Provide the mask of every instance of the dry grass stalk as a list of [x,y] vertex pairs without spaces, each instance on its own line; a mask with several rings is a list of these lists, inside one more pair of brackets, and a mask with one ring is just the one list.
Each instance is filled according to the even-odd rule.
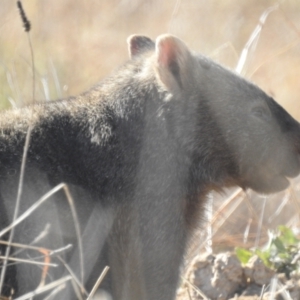
[[181,279],[191,288],[199,295],[205,300],[209,300],[209,299],[199,288],[194,285],[188,280],[182,276],[181,275]]
[[[79,251],[79,257],[81,272],[81,276],[79,284],[82,293],[86,293],[86,292],[83,286],[83,256],[82,243],[78,219],[74,203],[68,188],[66,184],[63,183],[56,186],[37,201],[11,224],[0,232],[0,237],[6,233],[13,230],[15,227],[27,218],[38,208],[47,200],[54,194],[61,189],[63,189],[66,195],[71,211],[75,228]],[[40,284],[41,286],[45,284],[44,283],[47,273],[48,269],[44,268]],[[49,260],[49,252],[46,256],[44,256],[45,260]],[[50,253],[54,254],[58,252],[58,250],[55,250]],[[70,246],[65,246],[65,247],[61,249],[65,250]],[[44,263],[45,267],[48,263]],[[8,246],[11,243],[7,242]],[[43,250],[48,250],[47,248]],[[40,251],[40,248],[37,249]]]
[[237,73],[241,74],[243,69],[245,68],[246,61],[250,52],[250,50],[254,51],[256,47],[261,32],[267,18],[270,13],[278,8],[278,5],[273,5],[275,6],[270,7],[266,10],[264,12],[261,16],[259,20],[259,22],[248,40],[240,56],[237,66],[235,70]]
[[70,267],[59,255],[58,258],[62,263],[72,277],[73,279],[72,283],[76,284],[80,289],[82,293],[86,295],[87,297],[88,295],[88,293],[81,282],[80,281]]
[[65,184],[63,183],[60,184],[56,186],[43,196],[37,201],[21,215],[16,219],[7,227],[3,229],[0,233],[0,238],[5,234],[11,230],[27,218],[38,208],[47,200],[54,194],[58,191],[63,188]]
[[15,300],[26,300],[50,290],[54,289],[63,284],[73,279],[72,278],[70,275],[64,277],[50,283],[46,285],[41,288],[37,289],[36,290],[21,296],[21,297],[16,298]]
[[[23,183],[25,170],[25,166],[26,162],[30,139],[31,130],[32,130],[31,126],[30,125],[27,131],[25,143],[22,160],[18,190],[15,208],[13,218],[13,222],[16,220],[18,215],[19,211],[20,202],[23,188]],[[14,227],[12,227],[12,228],[9,235],[8,241],[8,245],[6,248],[5,254],[5,258],[3,260],[3,264],[1,272],[0,281],[0,296],[2,293],[2,289],[4,281],[6,270],[10,252],[11,247],[10,244],[12,243],[14,235]]]
[[0,256],[0,259],[4,261],[6,259],[8,261],[12,261],[21,263],[25,263],[29,264],[45,266],[55,267],[59,266],[57,264],[46,262],[39,262],[31,260],[24,259],[11,257],[6,258],[6,256]]
[[[77,239],[79,254],[80,273],[81,275],[81,286],[83,286],[84,278],[84,269],[83,252],[83,248],[81,234],[79,222],[74,203],[74,201],[70,193],[68,186],[65,184],[63,188],[65,192],[71,211],[75,228]],[[80,291],[84,292],[84,288]]]
[[107,265],[103,270],[96,282],[91,291],[87,299],[85,300],[92,300],[93,297],[99,286],[106,275],[109,269],[109,268]]

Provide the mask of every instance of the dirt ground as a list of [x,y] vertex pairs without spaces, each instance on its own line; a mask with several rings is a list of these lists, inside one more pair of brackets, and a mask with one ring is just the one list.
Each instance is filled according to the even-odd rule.
[[266,267],[260,259],[256,256],[252,257],[248,263],[243,267],[234,253],[227,252],[216,255],[209,254],[198,256],[194,259],[182,281],[182,285],[178,292],[177,300],[204,299],[218,300],[237,299],[242,300],[269,299],[284,300],[282,299],[296,300],[300,299],[300,278],[296,276],[287,279],[285,274],[277,274],[272,270]]

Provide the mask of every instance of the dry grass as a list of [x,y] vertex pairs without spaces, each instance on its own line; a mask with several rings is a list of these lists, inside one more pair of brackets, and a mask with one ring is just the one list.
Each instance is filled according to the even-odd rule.
[[[132,33],[143,33],[153,38],[162,33],[169,32],[183,38],[191,48],[203,53],[232,68],[236,67],[241,53],[262,12],[274,5],[274,1],[251,0],[211,1],[179,0],[169,1],[147,0],[98,1],[94,0],[77,2],[73,0],[50,2],[35,0],[23,4],[32,23],[31,35],[36,61],[36,73],[37,99],[54,99],[76,94],[86,89],[110,72],[127,58],[125,39]],[[245,76],[256,82],[265,90],[274,95],[279,102],[297,118],[300,119],[300,105],[298,99],[299,57],[300,4],[297,0],[281,1],[278,9],[271,13],[264,27],[256,51],[252,53],[245,70]],[[30,102],[32,98],[32,89],[30,61],[30,51],[14,1],[2,0],[0,12],[0,107],[8,107],[10,98],[19,105]]]
[[[213,1],[178,0],[170,1],[149,0],[75,1],[70,0],[49,2],[38,0],[23,3],[32,24],[32,42],[35,56],[36,98],[42,101],[74,95],[86,89],[105,76],[127,58],[125,39],[131,34],[137,33],[145,34],[153,38],[162,33],[169,32],[183,38],[190,47],[209,56],[231,68],[236,68],[242,53],[262,13],[268,8],[274,5],[274,1],[251,0]],[[202,250],[218,251],[236,246],[260,246],[267,240],[267,232],[281,223],[299,229],[299,204],[300,183],[299,179],[294,181],[291,187],[286,191],[273,196],[266,197],[239,190],[226,191],[226,195],[212,195],[208,217],[208,230],[199,232],[195,238],[190,251],[191,255]],[[300,120],[299,82],[300,72],[300,1],[281,1],[276,10],[272,11],[263,25],[259,40],[247,53],[247,59],[243,65],[242,74],[256,83],[266,91],[271,94],[296,118]],[[22,29],[15,2],[10,0],[1,0],[0,19],[0,108],[6,108],[13,104],[19,106],[32,102],[32,74],[29,48],[27,39]],[[67,276],[59,285],[72,278]]]

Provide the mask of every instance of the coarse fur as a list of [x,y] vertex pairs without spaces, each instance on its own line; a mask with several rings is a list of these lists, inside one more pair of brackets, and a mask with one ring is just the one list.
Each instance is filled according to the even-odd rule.
[[[65,182],[70,188],[78,214],[82,233],[85,276],[83,282],[89,291],[105,265],[110,265],[110,270],[101,288],[109,290],[115,300],[174,300],[178,281],[180,267],[188,240],[202,213],[206,195],[209,191],[231,186],[239,186],[245,189],[250,188],[263,193],[277,192],[286,188],[289,183],[287,178],[299,175],[300,126],[285,110],[256,86],[201,55],[191,52],[182,41],[172,35],[161,35],[155,42],[144,36],[131,36],[128,40],[130,59],[112,75],[88,91],[76,97],[3,112],[0,116],[0,230],[12,221],[25,139],[29,124],[33,128],[31,133],[20,209],[22,213],[39,198],[57,184]],[[73,221],[63,192],[59,192],[48,201],[16,228],[15,242],[30,244],[50,223],[50,229],[46,230],[46,237],[36,244],[49,249],[58,249],[71,242],[74,249],[64,257],[78,278],[80,278],[79,257]],[[41,270],[26,263],[8,267],[5,286],[12,286],[18,295],[34,290],[40,282]],[[68,273],[61,268],[51,268],[48,273],[46,283]],[[60,292],[59,299],[75,299],[70,286]],[[39,254],[23,252],[18,256],[33,257]]]

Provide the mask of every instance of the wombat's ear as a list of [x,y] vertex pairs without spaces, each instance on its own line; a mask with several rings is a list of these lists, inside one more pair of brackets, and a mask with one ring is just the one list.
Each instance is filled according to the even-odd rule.
[[175,93],[187,89],[193,79],[191,76],[193,68],[193,57],[187,46],[179,39],[173,36],[169,35],[162,35],[157,38],[156,43],[156,67],[158,76],[161,81],[170,92]]
[[155,49],[155,43],[149,38],[145,36],[139,35],[132,35],[127,38],[128,49],[130,58],[132,59],[143,53],[150,51]]

